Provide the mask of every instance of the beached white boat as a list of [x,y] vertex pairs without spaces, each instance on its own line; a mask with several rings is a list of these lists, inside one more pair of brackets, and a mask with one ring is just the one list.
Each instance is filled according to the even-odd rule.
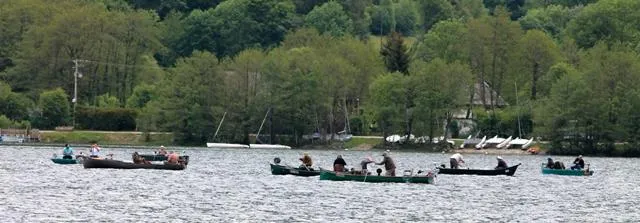
[[290,146],[275,144],[249,144],[249,148],[254,149],[291,149],[291,147]]
[[512,136],[510,136],[502,142],[495,147],[499,149],[505,148],[507,147],[505,146],[509,145],[508,143],[512,141]]
[[476,150],[477,149],[480,149],[484,147],[484,145],[486,142],[486,136],[484,136],[479,143],[475,145]]
[[530,139],[525,139],[517,138],[511,141],[509,144],[508,148],[516,148],[527,149],[533,142],[533,137]]
[[486,141],[484,145],[483,144],[483,148],[494,148],[498,145],[506,140],[505,138],[498,137],[497,135],[492,138]]
[[246,149],[250,148],[250,146],[245,144],[238,144],[220,143],[206,143],[207,147],[212,148],[242,148]]

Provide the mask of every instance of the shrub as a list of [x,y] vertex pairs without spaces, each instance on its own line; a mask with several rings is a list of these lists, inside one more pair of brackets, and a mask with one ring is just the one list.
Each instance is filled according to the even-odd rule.
[[81,106],[77,108],[76,117],[76,124],[79,129],[97,130],[116,131],[136,130],[136,121],[137,113],[135,109],[117,108],[101,108],[95,107]]

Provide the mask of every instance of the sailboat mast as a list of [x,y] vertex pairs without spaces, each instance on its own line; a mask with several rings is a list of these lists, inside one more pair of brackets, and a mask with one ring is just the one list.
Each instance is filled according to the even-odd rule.
[[516,102],[516,107],[518,127],[518,137],[522,137],[521,122],[520,123],[519,108],[518,95],[517,86],[517,82],[514,81],[515,88]]
[[269,108],[266,113],[264,118],[263,119],[263,120],[256,135],[256,142],[259,142],[259,135],[261,131],[261,129],[262,129],[270,110],[270,108]]
[[219,123],[219,124],[213,138],[214,141],[221,127],[222,122],[223,122],[227,112],[224,112],[223,116],[220,122]]

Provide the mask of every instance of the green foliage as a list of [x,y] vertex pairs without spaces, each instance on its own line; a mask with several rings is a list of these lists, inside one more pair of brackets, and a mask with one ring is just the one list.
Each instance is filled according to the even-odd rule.
[[590,48],[600,41],[604,41],[610,44],[619,42],[632,44],[634,47],[640,40],[640,29],[636,28],[629,28],[640,26],[640,19],[637,11],[640,10],[640,1],[630,0],[603,0],[586,6],[569,25],[568,30],[570,36],[575,39],[578,46],[585,48]]
[[14,122],[5,116],[4,115],[0,115],[0,129],[3,128],[7,128],[12,127],[13,123]]
[[543,76],[549,72],[550,67],[559,62],[561,56],[560,54],[560,50],[552,39],[542,31],[536,30],[530,30],[521,38],[520,43],[521,47],[520,60],[517,61],[523,64],[519,66],[522,70],[522,76],[515,79],[528,80],[525,88],[520,88],[531,93],[528,94],[531,101],[540,98],[538,90],[540,87],[540,80],[545,78]]
[[222,90],[224,85],[223,76],[218,64],[218,60],[214,55],[204,52],[197,52],[191,57],[178,61],[176,68],[171,69],[169,77],[159,85],[165,87],[158,90],[158,102],[151,101],[147,104],[140,117],[142,124],[139,128],[144,131],[151,131],[157,129],[174,132],[174,138],[180,144],[205,143],[213,134],[216,122],[222,115],[221,108],[224,94]]
[[154,85],[140,84],[134,88],[132,95],[127,99],[126,107],[129,108],[142,108],[150,101],[155,98],[155,87]]
[[429,61],[438,58],[442,59],[448,62],[459,61],[468,61],[468,49],[466,44],[468,40],[468,30],[462,21],[454,20],[445,20],[437,23],[431,29],[418,44],[418,45],[415,51],[415,58]]
[[394,15],[392,12],[392,6],[388,5],[378,5],[367,8],[368,14],[371,14],[370,32],[375,35],[387,35],[392,32],[395,28],[396,24]]
[[68,95],[60,88],[56,88],[58,89],[46,91],[40,94],[38,105],[41,112],[40,116],[38,116],[34,122],[34,126],[41,129],[52,129],[57,126],[67,125],[70,124],[70,101]]
[[0,99],[0,114],[4,114],[9,118],[13,120],[28,120],[33,111],[36,109],[35,103],[29,98],[22,94],[11,92],[13,93],[9,93],[5,99]]
[[96,97],[97,104],[96,102],[97,107],[106,108],[116,108],[120,107],[119,102],[117,98],[109,95],[110,94],[106,94]]
[[418,20],[419,14],[417,10],[418,3],[417,3],[412,0],[400,0],[398,3],[393,5],[394,9],[395,21],[395,31],[401,33],[406,36],[409,36],[413,34],[418,26],[419,21]]
[[486,8],[488,8],[491,14],[495,14],[495,12],[496,8],[503,7],[507,9],[510,15],[511,20],[516,20],[525,15],[526,13],[525,2],[527,1],[523,0],[483,0],[483,2]]
[[557,39],[560,39],[569,22],[579,14],[583,7],[581,6],[570,8],[559,5],[550,5],[543,8],[536,8],[528,11],[526,16],[522,17],[519,21],[524,30],[536,29],[543,30],[548,34]]
[[375,121],[385,137],[391,133],[404,129],[401,124],[404,111],[404,101],[405,91],[408,80],[408,77],[396,72],[394,73],[381,75],[373,81],[370,87],[370,99],[367,105],[367,110],[371,119]]
[[131,131],[136,129],[136,121],[137,113],[134,109],[129,109],[113,107],[94,107],[78,106],[76,113],[76,124],[78,129],[93,130],[118,131]]
[[307,14],[305,18],[305,22],[307,26],[312,27],[316,29],[322,34],[327,34],[338,37],[342,36],[347,35],[353,32],[353,25],[352,21],[349,17],[345,12],[340,4],[335,1],[330,1],[320,6],[316,6],[312,11]]
[[384,59],[385,65],[389,72],[400,72],[406,75],[410,74],[408,69],[410,61],[407,48],[404,44],[404,41],[400,33],[393,32],[390,36],[386,43],[382,46],[381,50],[381,54]]
[[294,6],[290,1],[268,0],[232,0],[223,2],[214,9],[210,9],[205,11],[195,10],[185,19],[185,27],[186,31],[174,49],[180,56],[188,56],[195,50],[206,50],[210,52],[215,52],[218,58],[232,57],[244,49],[258,46],[264,48],[269,48],[275,46],[284,39],[285,34],[292,25],[292,18],[294,11]]
[[466,97],[469,93],[468,88],[471,78],[471,72],[469,67],[459,62],[455,62],[448,64],[443,60],[436,59],[430,62],[424,62],[420,61],[412,64],[411,69],[412,74],[409,86],[415,93],[414,101],[415,107],[412,112],[418,127],[417,132],[425,133],[432,138],[436,136],[436,131],[441,130],[436,126],[447,126],[451,118],[452,114],[464,106]]
[[445,20],[452,18],[454,14],[453,7],[450,1],[446,0],[431,0],[429,1],[419,1],[420,7],[419,5],[419,10],[422,18],[421,25],[423,31],[429,31],[434,25],[440,21]]

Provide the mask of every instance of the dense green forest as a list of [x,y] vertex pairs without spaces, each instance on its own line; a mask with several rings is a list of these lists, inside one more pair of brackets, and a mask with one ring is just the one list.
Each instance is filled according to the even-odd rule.
[[[0,3],[0,127],[27,127],[45,129],[73,125],[77,129],[171,131],[177,144],[201,144],[207,141],[247,143],[260,128],[263,141],[300,145],[306,143],[305,136],[315,133],[330,136],[345,129],[354,134],[411,134],[434,137],[445,135],[463,137],[467,134],[536,137],[552,142],[551,147],[559,153],[584,153],[615,155],[622,147],[626,154],[640,155],[640,107],[640,4],[636,0],[282,0],[5,0]],[[476,121],[473,129],[460,136],[459,112]],[[78,99],[73,100],[76,86]],[[221,122],[219,133],[213,138]]]

